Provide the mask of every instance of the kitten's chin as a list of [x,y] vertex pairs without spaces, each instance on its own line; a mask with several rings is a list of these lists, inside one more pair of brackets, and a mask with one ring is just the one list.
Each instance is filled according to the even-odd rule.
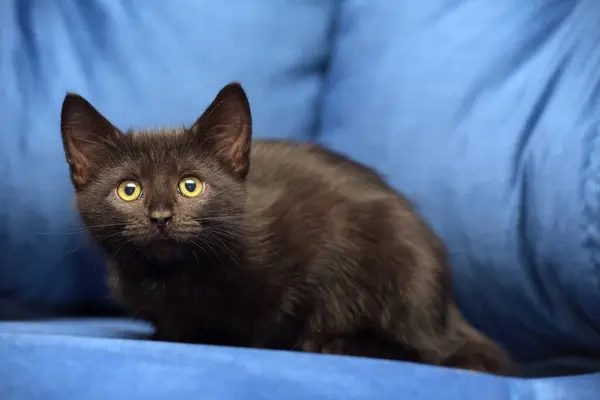
[[146,256],[152,259],[160,261],[176,261],[185,257],[185,252],[179,244],[175,240],[165,239],[154,240],[148,243],[144,247],[144,251]]

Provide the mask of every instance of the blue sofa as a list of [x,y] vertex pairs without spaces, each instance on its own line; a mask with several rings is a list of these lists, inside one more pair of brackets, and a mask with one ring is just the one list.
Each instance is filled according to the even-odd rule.
[[[0,7],[0,400],[65,399],[197,398],[220,399],[414,399],[583,400],[600,398],[600,307],[600,3],[596,0],[308,0],[138,1],[88,0],[3,0]],[[120,127],[153,127],[191,123],[223,85],[232,80],[243,82],[253,107],[256,136],[317,141],[376,168],[413,201],[450,248],[456,299],[468,320],[509,349],[521,367],[523,378],[506,378],[400,362],[258,350],[153,342],[146,340],[150,327],[126,318],[107,299],[102,259],[88,244],[77,217],[59,133],[59,108],[66,90],[80,92]]]

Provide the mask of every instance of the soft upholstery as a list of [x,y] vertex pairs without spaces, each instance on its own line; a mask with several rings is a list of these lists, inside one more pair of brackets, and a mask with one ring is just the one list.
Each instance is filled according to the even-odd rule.
[[256,135],[309,139],[318,121],[317,108],[329,43],[328,39],[333,1],[308,2],[228,0],[217,5],[213,0],[189,1],[175,7],[170,0],[139,2],[104,0],[79,1],[5,0],[0,3],[0,111],[2,118],[0,141],[0,313],[14,314],[64,311],[88,303],[97,304],[105,299],[101,265],[88,246],[74,211],[72,194],[59,131],[61,101],[67,91],[75,91],[83,95],[120,127],[151,127],[191,123],[200,115],[222,85],[232,80],[243,82],[253,106]]
[[487,375],[428,366],[369,359],[303,354],[299,353],[162,343],[130,339],[147,336],[148,326],[128,321],[112,320],[61,320],[29,323],[0,323],[0,378],[0,394],[3,400],[57,399],[64,400],[103,400],[158,399],[185,400],[198,398],[216,400],[399,400],[597,400],[600,389],[600,375],[594,375],[538,380],[504,379]]
[[[536,380],[508,379],[398,362],[154,342],[146,340],[149,327],[127,320],[93,319],[108,306],[102,260],[88,243],[76,215],[59,133],[60,104],[67,90],[81,93],[120,128],[165,126],[193,122],[224,83],[241,80],[252,102],[256,136],[315,140],[373,166],[410,197],[450,248],[456,299],[470,321],[510,349],[527,376],[579,374],[600,370],[599,196],[600,154],[600,3],[596,0],[224,0],[220,1],[4,0],[0,7],[0,319],[31,318],[25,322],[0,322],[0,399],[206,398],[211,399],[414,399],[583,400],[600,398],[600,374]],[[41,320],[40,316],[56,317],[68,312],[86,313],[81,319]]]
[[456,296],[461,307],[471,321],[506,345],[522,360],[535,360],[567,353],[583,353],[600,348],[599,184],[600,168],[600,2],[594,0],[535,1],[505,0],[403,2],[346,0],[339,15],[337,45],[333,54],[323,108],[322,142],[379,169],[397,187],[407,194],[442,236],[451,250]]

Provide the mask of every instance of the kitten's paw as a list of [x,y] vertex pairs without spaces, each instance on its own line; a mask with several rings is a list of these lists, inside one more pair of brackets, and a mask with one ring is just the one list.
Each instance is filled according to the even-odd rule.
[[156,329],[150,336],[149,340],[154,341],[170,342],[175,341],[166,334],[166,332]]
[[349,354],[349,346],[347,340],[340,338],[335,338],[321,345],[320,346],[319,352],[323,354],[333,354],[340,355]]
[[296,345],[296,350],[304,352],[315,353],[320,353],[321,351],[321,344],[315,340],[303,340],[297,347]]
[[312,339],[304,341],[301,345],[300,348],[302,351],[315,353],[343,355],[352,353],[349,342],[346,338],[342,337],[331,338],[333,339],[324,340],[320,340]]
[[310,339],[302,342],[299,347],[298,350],[305,352],[315,353],[330,354],[345,354],[346,344],[344,340],[340,338],[335,338],[337,339],[325,340]]

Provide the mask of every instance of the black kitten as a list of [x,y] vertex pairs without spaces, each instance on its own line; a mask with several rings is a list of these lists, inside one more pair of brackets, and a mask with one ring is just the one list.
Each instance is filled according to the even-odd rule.
[[80,214],[93,240],[109,259],[112,286],[119,299],[133,314],[152,322],[160,340],[298,350],[408,360],[504,374],[510,364],[502,350],[466,323],[452,301],[449,273],[442,244],[404,199],[371,170],[315,145],[273,141],[254,141],[251,148],[251,115],[246,95],[238,83],[224,87],[202,116],[190,128],[144,132],[122,133],[80,96],[68,93],[62,107],[62,137]]

